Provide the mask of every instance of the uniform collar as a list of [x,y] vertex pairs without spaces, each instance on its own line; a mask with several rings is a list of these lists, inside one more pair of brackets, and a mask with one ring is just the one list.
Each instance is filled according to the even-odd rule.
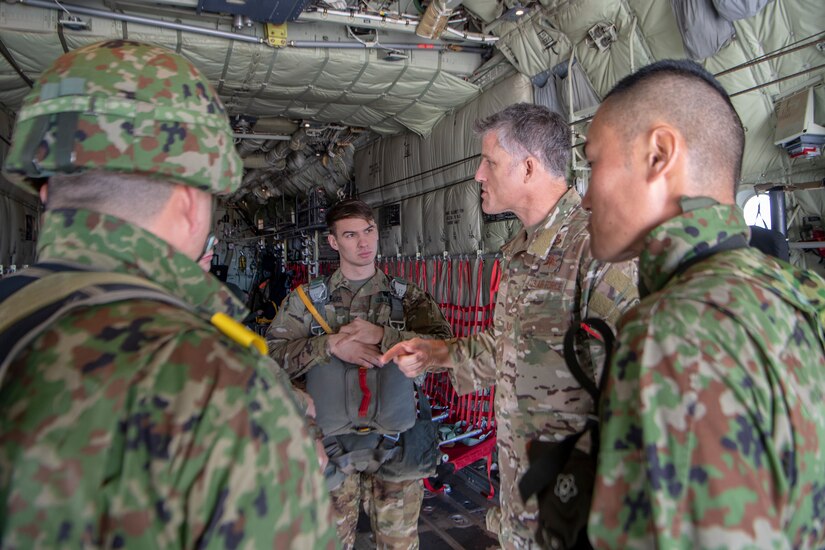
[[645,245],[640,257],[640,287],[648,293],[657,291],[664,287],[681,265],[690,262],[705,253],[710,248],[714,247],[736,235],[742,235],[747,242],[749,231],[741,210],[738,206],[720,204],[713,200],[700,197],[682,200],[683,213],[668,220],[651,231],[645,239]]
[[[387,275],[380,269],[376,268],[376,273],[358,290],[359,294],[366,295],[370,295],[382,292],[386,292],[390,290],[389,279]],[[349,281],[345,278],[339,268],[330,276],[329,283],[329,291],[333,292],[341,288],[345,288],[352,293],[352,290],[349,285]]]
[[176,250],[159,237],[126,221],[113,216],[82,209],[57,209],[45,212],[40,237],[38,241],[38,261],[62,260],[92,267],[97,270],[131,274],[150,280],[166,289],[170,294],[182,300],[210,318],[213,313],[222,312],[240,321],[249,313],[245,307],[217,278],[207,275],[197,263]]
[[528,254],[545,259],[552,249],[559,247],[561,243],[556,242],[560,230],[573,212],[581,203],[581,198],[575,189],[570,187],[542,221],[536,227],[529,235],[525,227],[513,239],[502,248],[505,256],[510,257],[521,250],[525,250]]

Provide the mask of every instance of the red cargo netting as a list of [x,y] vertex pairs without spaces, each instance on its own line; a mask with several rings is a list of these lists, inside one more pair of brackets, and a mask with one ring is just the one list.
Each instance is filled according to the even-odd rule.
[[[291,290],[293,290],[302,284],[309,282],[309,266],[302,263],[286,263],[286,270],[294,272],[291,282]],[[332,274],[338,268],[339,264],[337,261],[321,261],[319,264],[319,277],[326,277]]]
[[[379,266],[387,274],[413,281],[430,292],[443,311],[456,336],[468,337],[492,326],[494,308],[501,277],[501,266],[498,258],[488,259],[478,257],[438,258],[427,259],[390,259],[382,261]],[[442,469],[449,473],[459,470],[486,457],[488,477],[496,444],[496,425],[494,411],[495,388],[460,396],[454,391],[447,373],[430,373],[425,381],[424,390],[432,405],[434,418],[440,418]],[[425,487],[434,492],[441,490],[436,480],[425,480]],[[493,497],[493,486],[491,482],[488,498]]]

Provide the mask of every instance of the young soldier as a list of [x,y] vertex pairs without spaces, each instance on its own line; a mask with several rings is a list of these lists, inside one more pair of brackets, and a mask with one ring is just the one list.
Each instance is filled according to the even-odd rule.
[[[47,179],[39,191],[46,205],[36,265],[0,285],[0,323],[20,317],[0,335],[0,546],[11,548],[54,547],[157,548],[335,548],[330,506],[314,449],[290,384],[268,357],[247,347],[254,335],[237,322],[247,311],[215,278],[206,275],[197,263],[210,231],[213,195],[233,192],[241,184],[242,168],[223,106],[211,85],[189,61],[169,50],[132,41],[112,40],[79,48],[57,59],[40,77],[18,114],[14,140],[4,165],[6,177],[30,193]],[[54,297],[74,281],[83,283],[62,302]]]
[[810,271],[797,269],[747,246],[749,230],[733,198],[740,171],[746,132],[724,89],[711,75],[694,62],[666,60],[652,64],[625,78],[610,92],[598,110],[587,135],[586,154],[592,168],[590,187],[583,202],[590,210],[593,254],[605,261],[618,261],[639,256],[642,303],[620,320],[618,351],[610,368],[602,414],[600,457],[590,522],[590,537],[597,548],[825,548],[825,339],[822,322],[825,312],[825,281]]
[[[362,498],[366,501],[377,548],[418,549],[417,523],[423,495],[422,476],[413,479],[395,466],[400,448],[387,449],[388,426],[401,424],[409,427],[415,419],[415,401],[412,383],[393,364],[382,367],[381,354],[400,341],[414,337],[447,338],[451,335],[449,325],[435,302],[425,291],[410,283],[388,277],[374,266],[378,243],[378,233],[372,209],[365,202],[350,199],[340,202],[329,210],[326,219],[331,247],[339,253],[340,267],[326,280],[316,280],[305,286],[305,300],[295,291],[288,296],[266,334],[270,355],[279,361],[292,379],[306,378],[307,389],[315,400],[319,423],[330,458],[328,470],[332,499],[337,518],[339,537],[347,549],[354,546],[359,506]],[[437,442],[430,440],[405,443],[433,447]],[[330,330],[326,330],[311,312],[314,307]],[[366,387],[368,376],[378,378],[378,386]],[[385,412],[371,420],[377,408]]]

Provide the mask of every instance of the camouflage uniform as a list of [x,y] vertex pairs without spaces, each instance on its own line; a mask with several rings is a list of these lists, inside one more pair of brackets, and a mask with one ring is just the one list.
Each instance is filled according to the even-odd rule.
[[717,204],[687,211],[661,225],[648,234],[640,261],[640,277],[651,293],[621,321],[618,352],[612,363],[602,414],[603,423],[598,473],[589,529],[591,540],[599,548],[825,548],[825,359],[823,325],[807,310],[818,307],[825,315],[825,281],[809,271],[800,270],[749,248],[720,252],[676,274],[678,268],[723,240],[740,234],[747,241],[748,230],[739,207]]
[[[594,260],[590,254],[587,213],[581,208],[579,195],[571,188],[532,233],[523,230],[502,249],[506,262],[496,303],[493,327],[484,333],[451,344],[451,357],[458,367],[450,372],[456,391],[466,393],[496,384],[495,409],[497,426],[501,490],[501,510],[493,509],[488,515],[488,528],[499,533],[501,544],[506,548],[534,548],[538,511],[535,497],[523,502],[516,485],[529,466],[525,445],[532,439],[550,441],[582,430],[588,414],[592,414],[592,400],[571,375],[563,358],[563,338],[568,328],[585,316],[597,316],[615,324],[621,312],[636,301],[636,269],[633,263],[607,265]],[[582,364],[586,368],[602,367],[597,357]],[[582,450],[587,450],[588,441],[581,441]]]
[[[382,479],[380,470],[375,474],[356,474],[349,476],[341,487],[332,491],[333,507],[336,513],[339,537],[347,548],[351,548],[355,541],[359,501],[365,501],[378,548],[418,548],[417,522],[423,496],[423,486],[420,480],[398,482]],[[402,301],[407,326],[401,331],[389,326],[391,304],[384,302],[376,305],[376,296],[390,292],[390,278],[380,270],[353,295],[348,282],[338,270],[330,276],[327,285],[330,298],[325,308],[325,317],[333,332],[357,317],[385,328],[380,348],[383,353],[397,343],[417,336],[443,339],[451,336],[450,327],[434,300],[416,285],[409,283]],[[294,291],[287,298],[267,332],[266,337],[270,355],[281,363],[291,378],[296,379],[314,367],[329,362],[331,358],[326,346],[327,335],[310,336],[311,315]]]
[[219,282],[154,235],[113,217],[82,210],[60,210],[46,213],[38,249],[40,261],[67,260],[108,271],[134,274],[150,279],[198,310],[199,315],[145,299],[98,306],[71,313],[55,323],[13,362],[0,393],[0,474],[3,546],[7,548],[39,546],[83,546],[169,548],[243,546],[248,547],[335,548],[328,500],[314,450],[286,377],[279,377],[270,360],[235,344],[205,320],[219,310],[241,320],[246,311]]
[[[137,276],[154,282],[194,311],[142,298],[76,309],[56,320],[12,361],[0,389],[0,545],[5,548],[56,547],[161,548],[221,547],[334,548],[336,544],[329,503],[313,446],[293,392],[269,359],[236,344],[208,321],[217,312],[240,320],[247,312],[218,281],[155,234],[112,216],[79,209],[47,210],[38,247],[39,262],[68,261],[98,270]],[[189,62],[169,50],[116,39],[80,48],[58,59],[41,77],[19,111],[14,141],[4,165],[7,178],[32,193],[28,178],[92,169],[153,175],[214,193],[234,191],[240,183],[241,167],[223,107],[210,85]]]

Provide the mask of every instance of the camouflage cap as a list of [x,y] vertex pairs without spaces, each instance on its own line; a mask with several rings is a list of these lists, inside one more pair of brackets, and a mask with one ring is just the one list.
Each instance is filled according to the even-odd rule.
[[195,187],[214,194],[232,193],[240,186],[242,175],[241,159],[235,149],[225,110],[217,94],[198,69],[182,56],[161,47],[124,40],[109,40],[83,47],[61,56],[41,76],[25,100],[17,118],[13,142],[3,168],[4,176],[29,192],[35,192],[31,179],[48,177],[56,173],[74,173],[93,169],[144,174]]

